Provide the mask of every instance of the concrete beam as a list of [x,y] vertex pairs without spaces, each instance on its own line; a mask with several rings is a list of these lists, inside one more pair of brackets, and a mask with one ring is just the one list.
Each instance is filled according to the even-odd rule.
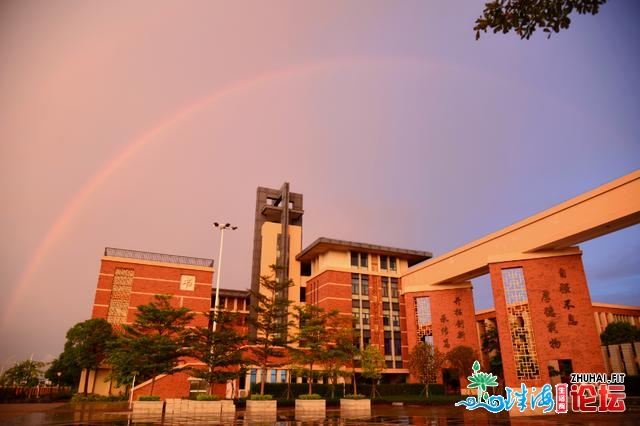
[[577,249],[571,246],[640,223],[640,169],[631,173],[505,228],[438,257],[426,261],[412,267],[402,278],[403,292],[422,291],[432,286],[453,282],[468,280],[488,273],[488,265],[497,259],[508,260],[575,254]]

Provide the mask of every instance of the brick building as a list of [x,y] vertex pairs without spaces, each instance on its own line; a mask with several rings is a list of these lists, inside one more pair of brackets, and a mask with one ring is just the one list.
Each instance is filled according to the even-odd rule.
[[404,298],[401,293],[400,277],[410,266],[430,258],[432,253],[324,238],[319,238],[299,253],[296,258],[301,264],[301,268],[306,274],[306,302],[328,310],[337,309],[344,315],[351,316],[355,334],[355,345],[360,348],[371,346],[378,347],[385,358],[387,380],[397,380],[399,375],[406,376],[408,372],[405,363],[408,356],[407,323],[407,311]]
[[[208,314],[211,308],[211,286],[213,274],[213,259],[207,259],[114,248],[106,248],[102,257],[91,318],[103,318],[113,325],[129,324],[134,321],[138,306],[151,302],[156,294],[171,294],[171,304],[176,307],[186,307],[196,314],[190,326],[208,326]],[[111,381],[105,380],[110,370],[106,367],[89,372],[89,392],[106,395],[119,392]],[[164,387],[189,394],[189,383],[185,378],[176,376],[171,380],[157,381],[159,395]],[[83,372],[80,382],[82,387],[86,372]]]
[[[357,347],[376,346],[383,352],[386,364],[385,381],[411,380],[406,364],[410,350],[420,341],[432,343],[444,353],[462,344],[480,352],[480,337],[489,326],[497,329],[501,345],[506,385],[538,387],[557,379],[553,371],[597,372],[620,371],[621,365],[629,372],[638,371],[638,346],[600,349],[599,333],[611,321],[623,319],[636,325],[640,323],[640,308],[592,305],[577,242],[584,237],[619,228],[627,222],[613,213],[601,218],[603,210],[598,197],[611,197],[619,183],[609,184],[434,259],[431,253],[320,237],[304,249],[302,245],[302,194],[290,192],[289,183],[278,189],[258,187],[256,198],[251,288],[258,291],[260,276],[272,274],[269,265],[280,264],[279,278],[293,281],[285,295],[295,305],[307,303],[330,309],[338,309],[342,315],[351,317]],[[157,293],[171,294],[174,306],[186,306],[196,312],[209,312],[212,304],[213,260],[107,248],[102,259],[93,314],[115,324],[133,321],[136,306],[147,303]],[[252,306],[248,291],[220,290],[220,306],[243,315],[238,327],[249,337],[253,332],[245,323]],[[203,384],[182,373],[159,380],[161,396],[184,396],[202,391]],[[490,274],[495,309],[476,313],[470,279],[486,273]],[[246,395],[248,388],[261,379],[257,368],[249,366],[246,378],[217,391],[230,397]],[[267,382],[284,382],[292,379],[286,366],[266,372]],[[94,392],[105,393],[109,390],[99,379],[103,372],[91,372]],[[570,221],[573,208],[583,217],[590,217],[592,221]],[[206,325],[206,315],[198,315],[192,325]],[[487,368],[487,354],[482,354],[483,366]],[[624,189],[629,177],[618,185]],[[610,222],[616,224],[614,228],[602,225]],[[607,200],[609,204],[620,204],[615,200]]]

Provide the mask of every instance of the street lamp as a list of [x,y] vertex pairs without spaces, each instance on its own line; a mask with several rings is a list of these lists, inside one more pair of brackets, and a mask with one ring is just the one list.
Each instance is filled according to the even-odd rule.
[[214,227],[220,229],[221,232],[220,237],[220,243],[218,261],[218,269],[216,279],[216,291],[214,305],[214,311],[213,332],[215,332],[217,327],[217,313],[219,302],[220,279],[221,275],[222,257],[223,248],[224,230],[236,230],[238,226],[233,226],[229,223],[223,224],[217,223],[219,222],[214,222]]

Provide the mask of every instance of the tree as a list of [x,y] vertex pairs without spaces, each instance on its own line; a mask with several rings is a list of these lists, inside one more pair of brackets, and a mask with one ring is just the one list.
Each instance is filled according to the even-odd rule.
[[[58,359],[56,366],[61,373],[73,375],[73,369],[77,368],[86,370],[85,378],[83,388],[83,392],[86,397],[88,391],[89,371],[97,369],[102,361],[106,358],[106,354],[109,344],[114,340],[115,336],[111,325],[105,319],[99,318],[94,318],[76,324],[67,331],[66,340],[63,352]],[[62,371],[71,369],[71,371]]]
[[626,343],[631,343],[636,341],[640,341],[640,329],[637,327],[627,322],[618,321],[608,324],[607,326],[600,336],[601,341],[603,345],[610,345]]
[[4,372],[1,380],[4,386],[18,386],[33,387],[38,385],[42,373],[41,369],[45,366],[44,362],[30,360],[26,360],[16,364]]
[[489,369],[490,373],[501,377],[503,373],[502,361],[498,331],[496,327],[488,327],[481,338],[482,342],[481,350],[489,355]]
[[44,376],[56,385],[63,386],[77,386],[81,377],[82,368],[77,365],[73,359],[69,356],[68,352],[63,351],[57,358],[52,361],[48,369],[45,371]]
[[213,394],[213,384],[224,383],[239,376],[244,370],[244,364],[241,349],[245,339],[237,333],[233,326],[237,316],[227,311],[220,310],[210,314],[210,320],[216,322],[216,331],[208,327],[198,327],[193,330],[190,340],[191,346],[190,355],[194,357],[205,364],[208,368],[190,368],[190,374],[207,382],[209,389],[209,393]]
[[452,367],[457,371],[458,377],[467,375],[472,368],[473,364],[478,358],[478,357],[474,349],[468,346],[463,345],[459,345],[450,350],[447,354],[446,357]]
[[376,391],[376,382],[380,379],[385,368],[385,360],[383,355],[377,347],[370,346],[361,352],[362,375],[364,378],[371,379],[372,383],[371,398],[375,397]]
[[440,351],[433,345],[429,343],[419,342],[412,350],[409,356],[409,372],[418,379],[420,383],[425,384],[425,390],[426,396],[428,399],[428,385],[437,382],[437,377],[446,359],[446,355]]
[[153,394],[156,376],[160,374],[173,374],[180,358],[188,354],[189,334],[186,327],[194,317],[194,313],[187,308],[175,308],[170,305],[171,295],[155,295],[155,301],[137,307],[138,313],[133,325],[123,325],[121,332],[109,351],[109,362],[113,368],[112,375],[119,383],[128,383],[134,375],[143,380],[152,379],[150,394]]
[[338,310],[325,311],[323,308],[313,305],[305,305],[295,307],[296,312],[295,317],[298,322],[298,332],[294,341],[298,346],[290,348],[293,361],[305,367],[306,371],[308,387],[308,394],[312,394],[312,382],[317,373],[314,369],[315,365],[325,362],[329,362],[329,356],[340,356],[335,350],[330,350],[335,343],[333,333],[335,325],[333,323],[339,314]]
[[[355,330],[351,326],[351,317],[339,316],[329,318],[325,334],[328,343],[324,349],[325,355],[320,361],[323,370],[323,374],[328,377],[330,384],[331,398],[335,398],[335,387],[337,383],[338,377],[343,376],[352,375],[354,390],[354,394],[356,393],[355,372],[353,361],[358,351],[353,343]],[[345,368],[351,367],[351,373],[345,373]]]
[[256,333],[250,348],[252,362],[261,369],[261,379],[260,394],[264,396],[264,386],[268,369],[281,366],[287,354],[288,336],[289,327],[293,324],[288,319],[288,310],[291,303],[287,298],[282,296],[293,283],[290,279],[286,281],[278,278],[280,267],[271,265],[272,276],[265,275],[260,277],[260,288],[256,290],[250,290],[251,297],[254,302],[252,311],[249,317],[249,322]]
[[476,20],[474,30],[476,34],[476,40],[480,38],[480,31],[486,32],[491,28],[495,34],[500,31],[505,34],[513,30],[523,39],[529,39],[539,26],[550,38],[552,31],[557,33],[562,29],[567,29],[572,21],[569,16],[574,10],[579,14],[597,14],[601,5],[607,0],[493,0],[486,3],[483,11],[483,15]]

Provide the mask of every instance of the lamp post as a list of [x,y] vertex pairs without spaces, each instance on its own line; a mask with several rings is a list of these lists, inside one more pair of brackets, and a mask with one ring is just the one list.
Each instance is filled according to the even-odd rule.
[[214,307],[214,318],[212,331],[215,332],[217,327],[217,314],[219,302],[219,297],[220,283],[222,260],[224,233],[225,230],[236,230],[238,226],[233,226],[229,223],[223,224],[217,223],[219,222],[214,222],[214,227],[220,229],[220,243],[218,261],[218,270],[217,270]]

